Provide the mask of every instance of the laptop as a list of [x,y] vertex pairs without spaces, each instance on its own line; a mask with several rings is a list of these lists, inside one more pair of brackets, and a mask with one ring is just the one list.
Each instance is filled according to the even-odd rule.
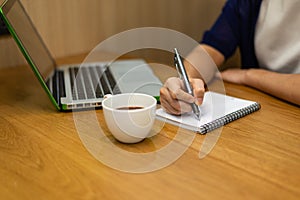
[[63,111],[78,109],[101,107],[101,102],[106,94],[115,94],[137,92],[151,95],[159,99],[159,91],[162,85],[161,81],[156,77],[151,68],[144,60],[140,59],[117,60],[110,62],[96,62],[58,66],[47,47],[40,36],[22,4],[19,0],[5,0],[0,9],[0,14],[10,32],[34,73],[47,93],[51,101],[58,110]]

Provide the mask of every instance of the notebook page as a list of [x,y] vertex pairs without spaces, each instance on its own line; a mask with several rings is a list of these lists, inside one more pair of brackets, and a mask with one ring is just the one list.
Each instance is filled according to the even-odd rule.
[[178,116],[172,115],[167,113],[161,108],[156,111],[157,118],[160,120],[165,121],[172,124],[195,131],[199,131],[199,128],[204,125],[227,115],[256,103],[256,102],[251,101],[243,99],[233,97],[209,91],[205,93],[203,104],[200,107],[201,113],[201,117],[200,121],[195,118],[192,112],[183,114],[184,115]]

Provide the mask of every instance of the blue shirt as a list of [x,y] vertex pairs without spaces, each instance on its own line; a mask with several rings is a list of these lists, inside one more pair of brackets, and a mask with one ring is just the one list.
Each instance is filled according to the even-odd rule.
[[213,47],[219,51],[224,55],[226,59],[233,55],[233,54],[238,46],[240,50],[242,68],[258,68],[259,66],[255,53],[254,41],[255,29],[256,24],[258,17],[261,4],[262,0],[228,0],[223,8],[222,12],[220,16],[210,30],[205,32],[201,43],[209,45]]

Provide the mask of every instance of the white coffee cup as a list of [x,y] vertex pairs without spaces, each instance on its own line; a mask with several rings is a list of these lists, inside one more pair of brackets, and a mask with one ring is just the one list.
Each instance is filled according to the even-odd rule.
[[155,98],[151,96],[146,94],[136,93],[126,93],[122,94],[112,95],[103,100],[102,104],[104,115],[105,120],[108,127],[113,136],[119,141],[125,143],[136,143],[141,141],[150,135],[155,119],[156,104],[157,102]]

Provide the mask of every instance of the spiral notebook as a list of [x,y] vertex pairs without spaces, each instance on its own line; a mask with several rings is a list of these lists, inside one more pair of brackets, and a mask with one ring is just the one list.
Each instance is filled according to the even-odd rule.
[[209,91],[204,94],[204,101],[200,107],[201,113],[201,119],[197,120],[194,116],[192,112],[177,116],[166,113],[162,108],[157,109],[156,114],[157,119],[186,129],[194,131],[201,134],[205,134],[224,125],[243,117],[260,109],[260,103],[244,99],[234,97],[214,92]]

